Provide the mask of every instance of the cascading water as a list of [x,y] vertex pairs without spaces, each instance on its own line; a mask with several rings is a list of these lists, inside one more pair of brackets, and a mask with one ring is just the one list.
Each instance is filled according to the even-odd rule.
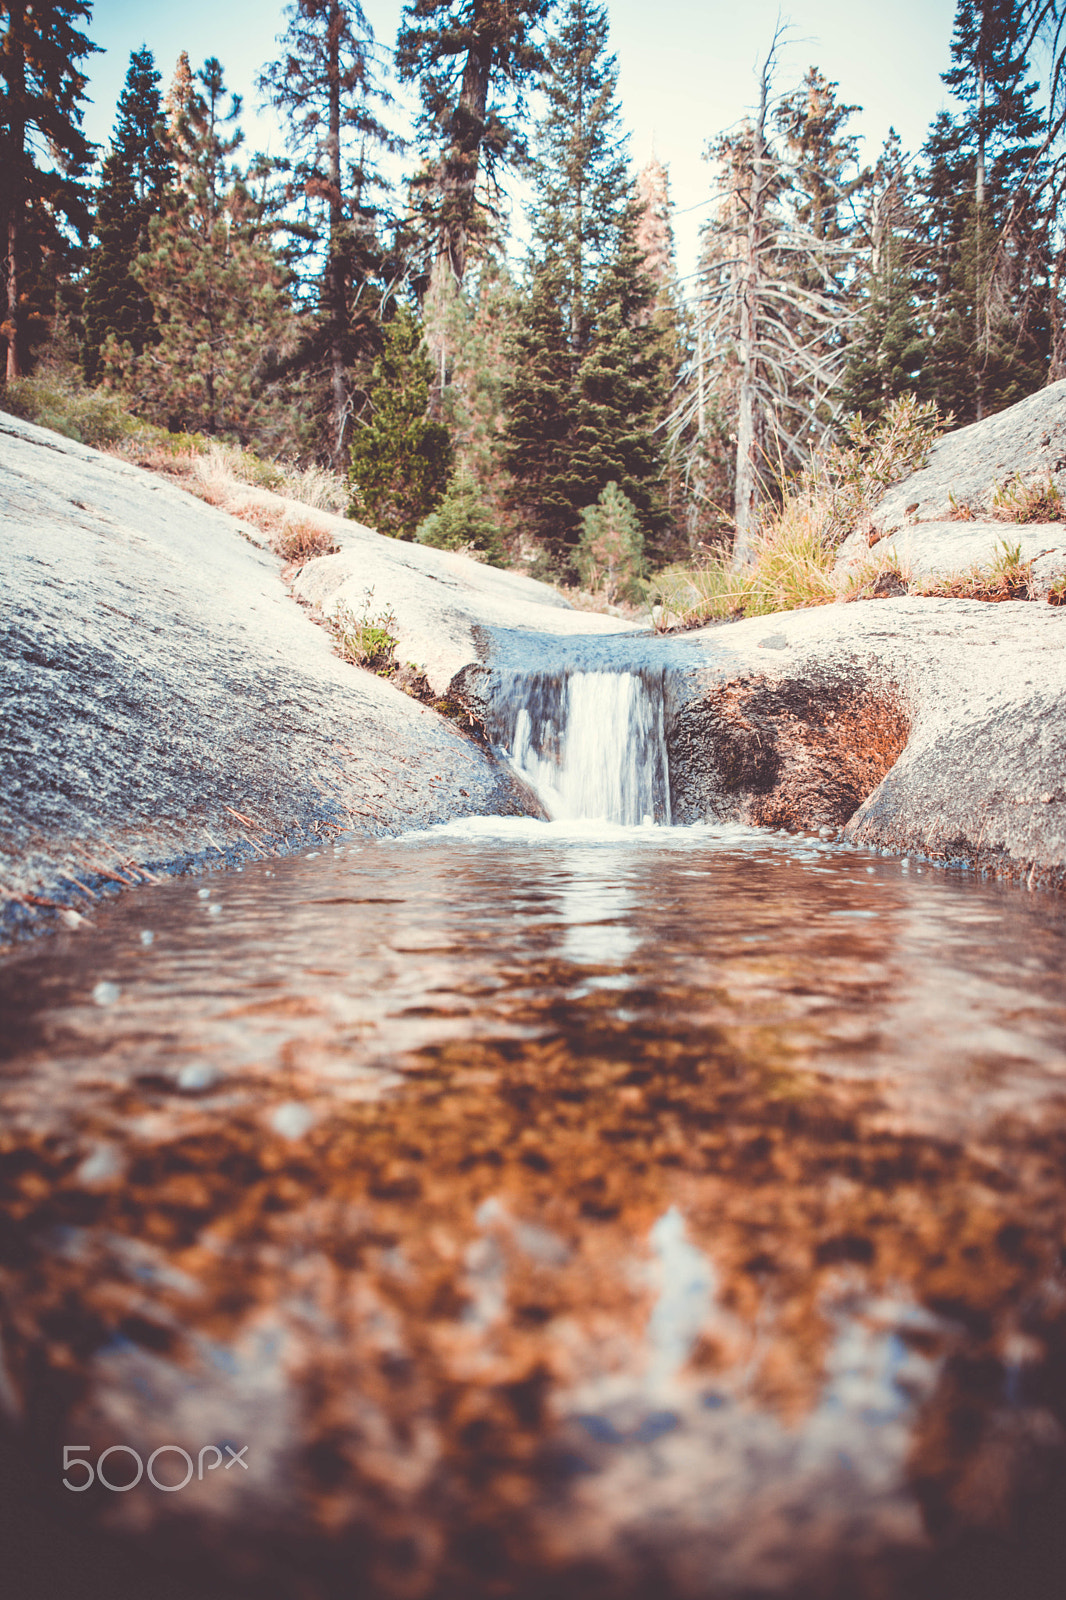
[[648,821],[669,825],[671,817],[664,711],[664,675],[662,671],[591,670],[570,672],[513,674],[498,682],[488,723],[495,742],[503,748],[511,764],[534,789],[552,820],[592,819],[631,825]]

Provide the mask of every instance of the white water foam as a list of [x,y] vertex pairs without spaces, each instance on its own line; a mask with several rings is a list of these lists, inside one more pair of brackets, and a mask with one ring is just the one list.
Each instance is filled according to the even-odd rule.
[[629,825],[671,822],[662,674],[619,671],[579,671],[561,675],[533,674],[513,677],[497,696],[494,731],[511,764],[533,788],[552,821],[590,820]]

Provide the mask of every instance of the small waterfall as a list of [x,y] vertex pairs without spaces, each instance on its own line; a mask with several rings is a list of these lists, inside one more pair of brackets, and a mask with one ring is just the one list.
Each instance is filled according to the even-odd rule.
[[517,771],[530,783],[553,820],[593,819],[632,825],[648,821],[669,824],[671,819],[664,719],[663,671],[596,671],[514,674],[498,684],[489,721],[491,733]]

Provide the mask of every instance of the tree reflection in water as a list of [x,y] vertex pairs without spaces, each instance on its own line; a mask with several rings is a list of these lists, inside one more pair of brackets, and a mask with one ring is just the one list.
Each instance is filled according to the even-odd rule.
[[[495,841],[467,828],[257,868],[197,885],[178,881],[101,908],[95,932],[12,953],[0,969],[0,1005],[10,1039],[2,1081],[3,1400],[9,1416],[6,1548],[25,1594],[139,1594],[166,1569],[175,1595],[382,1596],[1042,1594],[1054,1575],[1066,1403],[1065,921],[1059,903],[825,848],[728,831],[559,832],[523,822]],[[60,1489],[62,1444],[184,1446],[248,1444],[249,1471],[219,1471],[177,1493]],[[114,1003],[92,1003],[99,982],[117,987]]]

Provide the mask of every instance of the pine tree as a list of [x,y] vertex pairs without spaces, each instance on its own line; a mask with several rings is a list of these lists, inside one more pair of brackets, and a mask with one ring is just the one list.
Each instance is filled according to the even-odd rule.
[[891,129],[871,180],[864,221],[863,266],[860,279],[861,311],[856,333],[850,345],[844,383],[845,406],[872,421],[879,420],[891,402],[908,393],[920,393],[924,388],[921,370],[925,349],[918,309],[918,221],[912,182],[897,133]]
[[111,148],[103,164],[94,227],[98,242],[92,254],[85,287],[82,365],[87,382],[94,383],[100,374],[100,350],[111,333],[140,355],[153,330],[152,304],[131,273],[135,258],[148,247],[149,220],[160,211],[166,189],[173,179],[173,169],[164,139],[159,75],[151,52],[144,46],[132,54],[118,110]]
[[585,507],[581,514],[581,531],[576,558],[578,569],[586,586],[595,592],[602,587],[606,600],[611,603],[626,594],[632,595],[638,578],[643,574],[643,537],[636,508],[613,480],[606,485],[595,504]]
[[385,254],[380,237],[383,184],[377,163],[381,152],[399,147],[377,114],[389,101],[376,78],[374,36],[358,0],[294,0],[288,8],[282,56],[263,70],[259,85],[287,121],[287,143],[293,159],[291,184],[300,204],[304,275],[309,267],[319,283],[320,314],[313,336],[305,342],[304,361],[325,360],[330,395],[328,456],[335,462],[341,461],[351,419],[366,397],[351,370],[379,349],[380,278]]
[[497,527],[509,536],[516,532],[508,505],[510,478],[503,461],[503,434],[506,417],[506,396],[513,372],[513,344],[518,329],[519,305],[516,287],[505,262],[491,255],[459,286],[451,274],[436,274],[423,304],[424,334],[435,372],[430,398],[432,411],[435,389],[438,401],[434,414],[446,425],[453,441],[458,471],[470,482],[490,510]]
[[930,265],[926,275],[928,334],[923,377],[926,391],[961,421],[974,420],[1010,404],[1039,388],[1046,379],[1051,342],[1049,214],[1038,201],[1046,175],[1042,146],[1042,115],[1033,105],[1037,84],[1026,81],[1024,6],[1017,0],[959,0],[952,42],[952,67],[942,76],[960,106],[957,112],[938,115],[924,148],[925,239]]
[[647,535],[657,539],[666,524],[656,427],[665,405],[662,335],[654,320],[655,286],[646,273],[637,237],[640,209],[629,173],[617,102],[617,65],[609,52],[606,8],[581,0],[572,0],[548,49],[552,72],[546,92],[547,113],[538,129],[533,251],[528,271],[527,308],[516,346],[515,376],[508,401],[507,460],[516,481],[516,499],[554,557],[570,562],[579,536],[581,511],[613,480],[636,506]]
[[784,101],[775,139],[769,111],[779,34],[774,40],[761,71],[759,101],[754,118],[737,133],[717,140],[710,153],[720,172],[717,210],[705,233],[700,275],[696,358],[691,377],[669,419],[671,438],[689,441],[690,458],[705,463],[710,416],[725,413],[735,445],[733,480],[734,564],[745,565],[752,559],[761,503],[777,478],[799,469],[830,437],[842,405],[840,386],[855,313],[850,290],[854,249],[841,209],[864,181],[854,166],[854,145],[840,130],[853,109],[836,103],[836,87],[812,67],[798,93]]
[[492,214],[491,196],[503,166],[524,156],[524,144],[520,132],[524,91],[537,81],[545,65],[537,30],[551,9],[552,0],[414,0],[405,7],[396,45],[396,63],[402,83],[417,82],[421,99],[419,140],[425,164],[420,179],[422,220],[433,261],[444,263],[459,282],[464,278],[470,246]]
[[172,143],[177,180],[161,214],[150,220],[148,249],[137,258],[132,273],[154,308],[154,331],[139,354],[132,345],[113,338],[104,349],[104,367],[126,391],[138,413],[171,428],[232,436],[244,443],[254,437],[270,406],[264,382],[271,351],[283,336],[288,310],[282,272],[268,245],[256,236],[253,205],[233,158],[244,140],[237,125],[241,101],[233,95],[227,108],[222,66],[212,57],[190,83],[181,74],[170,98]]
[[80,260],[80,245],[87,241],[90,225],[86,177],[94,150],[81,128],[87,78],[78,65],[97,48],[77,25],[92,18],[88,0],[51,0],[51,4],[11,0],[4,7],[5,27],[0,39],[0,248],[3,252],[4,288],[0,334],[5,350],[6,378],[15,379],[25,371],[34,345],[43,337],[57,277]]
[[375,362],[370,392],[371,421],[356,425],[350,449],[350,480],[356,492],[356,507],[380,533],[408,540],[444,495],[454,460],[447,428],[427,414],[432,367],[416,316],[405,306],[398,309],[387,327],[383,351]]
[[[668,168],[654,156],[637,175],[636,192],[638,215],[635,237],[643,272],[653,286],[654,299],[647,315],[657,331],[661,369],[658,383],[665,395],[672,396],[682,373],[691,333],[677,277]],[[681,558],[691,553],[694,532],[686,474],[676,452],[671,452],[664,465],[663,485],[669,514],[667,555]]]

